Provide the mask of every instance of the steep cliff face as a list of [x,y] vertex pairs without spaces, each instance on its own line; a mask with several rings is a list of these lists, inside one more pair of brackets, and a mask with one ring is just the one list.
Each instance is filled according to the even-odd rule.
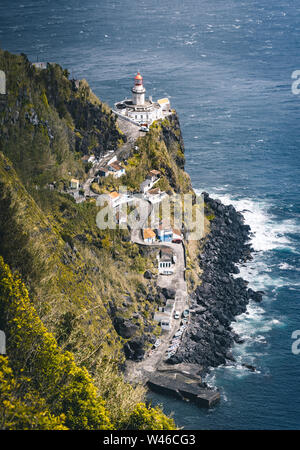
[[161,123],[163,138],[164,142],[170,153],[173,157],[177,165],[180,169],[184,170],[185,159],[184,152],[185,151],[184,147],[184,143],[181,131],[178,115],[174,111],[174,113]]
[[[155,279],[144,278],[144,270],[156,271],[156,252],[151,250],[145,250],[130,242],[128,230],[99,230],[96,224],[98,209],[93,200],[78,204],[59,189],[49,190],[47,184],[54,181],[65,185],[72,176],[84,179],[85,172],[81,157],[84,152],[98,154],[116,147],[127,139],[118,130],[115,117],[109,108],[98,100],[84,81],[76,86],[68,78],[68,73],[55,64],[44,70],[36,70],[24,55],[16,56],[0,50],[1,65],[7,73],[8,96],[0,111],[0,254],[13,273],[18,272],[29,293],[30,301],[44,328],[52,334],[60,350],[72,352],[77,367],[86,367],[93,377],[92,381],[109,406],[110,421],[117,427],[128,426],[128,414],[134,411],[141,426],[175,427],[159,410],[149,410],[143,405],[134,410],[146,392],[142,387],[133,388],[124,382],[120,370],[125,358],[141,358],[161,331],[152,317],[163,299],[157,289]],[[146,170],[153,168],[151,157],[154,151],[158,167],[171,171],[174,189],[181,189],[181,178],[186,183],[182,190],[190,188],[189,179],[176,162],[176,146],[181,145],[177,130],[173,132],[168,124],[169,130],[162,133],[162,127],[151,130],[148,137],[140,140],[142,165],[129,170],[132,180],[144,176]],[[10,336],[9,323],[1,319],[1,327]],[[19,378],[14,362],[9,360],[14,377]],[[5,295],[0,293],[0,303],[5,300]],[[63,422],[55,421],[53,426],[60,426]],[[130,426],[138,427],[133,418]],[[167,171],[164,179],[169,183]],[[52,405],[47,413],[51,415]]]
[[48,65],[47,69],[36,69],[28,60],[25,55],[13,55],[0,49],[0,67],[5,71],[7,79],[7,96],[6,103],[1,106],[0,115],[0,151],[10,158],[23,181],[37,184],[41,186],[54,181],[67,180],[70,172],[75,177],[80,178],[84,176],[84,168],[80,158],[85,154],[93,153],[97,155],[108,149],[116,148],[122,142],[124,137],[117,129],[115,116],[107,106],[98,100],[84,80],[76,87],[74,82],[68,79],[68,72],[55,64]]

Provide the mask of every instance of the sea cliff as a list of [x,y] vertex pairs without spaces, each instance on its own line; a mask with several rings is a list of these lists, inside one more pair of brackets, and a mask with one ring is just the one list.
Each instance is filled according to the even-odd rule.
[[[146,361],[153,345],[162,334],[161,328],[154,318],[155,313],[170,296],[170,291],[158,287],[157,249],[134,243],[128,229],[100,230],[95,222],[99,208],[93,196],[86,194],[85,186],[91,176],[91,168],[83,163],[83,156],[103,157],[107,151],[114,152],[126,169],[126,176],[118,179],[110,177],[96,185],[100,194],[118,190],[121,183],[126,185],[130,194],[139,191],[140,184],[152,168],[161,173],[156,186],[167,194],[190,193],[195,198],[190,178],[184,170],[185,150],[178,117],[175,110],[166,119],[153,123],[148,133],[134,138],[122,130],[110,108],[97,99],[84,79],[79,83],[69,79],[68,71],[53,63],[42,70],[36,69],[24,55],[14,55],[0,50],[0,64],[7,72],[7,95],[0,108],[0,254],[1,258],[0,285],[0,329],[5,331],[7,338],[7,357],[1,362],[0,376],[9,377],[15,386],[14,391],[5,393],[7,401],[19,400],[20,415],[5,422],[4,428],[33,427],[36,422],[38,427],[67,428],[113,428],[174,429],[176,424],[158,409],[145,404],[146,388],[140,384],[130,384],[124,380],[124,368],[127,362]],[[249,229],[232,206],[227,207],[205,194],[205,236],[200,242],[185,243],[184,261],[191,313],[189,324],[178,350],[168,361],[169,368],[181,363],[196,364],[194,371],[202,373],[232,358],[230,347],[239,340],[230,327],[234,317],[244,311],[250,298],[260,302],[261,295],[249,290],[245,281],[232,275],[237,272],[236,264],[250,257]],[[73,417],[63,418],[69,404],[82,404],[82,421]],[[82,185],[81,202],[75,200],[69,187],[74,176]],[[50,362],[45,371],[39,370],[46,362],[44,350],[48,341],[52,344]],[[54,386],[50,396],[44,389],[56,378],[60,380],[59,389]],[[30,409],[31,398],[27,401],[26,393],[32,393],[37,400],[35,409]],[[7,302],[7,288],[18,302],[14,304]],[[54,399],[62,390],[65,396],[59,406]],[[29,313],[34,318],[35,328],[25,319]],[[24,374],[19,369],[20,354],[24,362]],[[49,419],[48,424],[41,424],[44,413]],[[65,371],[61,369],[61,360],[66,366]],[[19,336],[16,349],[14,336]],[[197,386],[202,381],[195,376]],[[34,355],[39,355],[38,364]],[[26,410],[26,421],[22,415]]]

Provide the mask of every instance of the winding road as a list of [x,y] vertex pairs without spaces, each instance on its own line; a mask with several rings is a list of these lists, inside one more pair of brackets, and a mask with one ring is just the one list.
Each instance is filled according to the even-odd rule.
[[[178,244],[170,242],[165,242],[145,243],[142,237],[142,228],[132,230],[131,235],[131,241],[139,245],[153,247],[158,249],[163,246],[171,248],[176,257],[175,268],[173,275],[163,275],[159,274],[157,280],[157,285],[162,288],[175,289],[175,308],[181,315],[184,310],[189,307],[189,298],[187,290],[187,285],[185,279],[185,261],[183,244]],[[180,320],[171,318],[171,330],[167,331],[163,331],[160,337],[161,345],[154,350],[150,350],[142,361],[136,362],[127,360],[126,365],[125,376],[128,381],[135,382],[146,382],[149,374],[155,372],[165,358],[167,349],[169,346],[172,338],[179,327]],[[144,226],[152,210],[152,208],[146,200],[140,200],[139,210],[140,222]]]

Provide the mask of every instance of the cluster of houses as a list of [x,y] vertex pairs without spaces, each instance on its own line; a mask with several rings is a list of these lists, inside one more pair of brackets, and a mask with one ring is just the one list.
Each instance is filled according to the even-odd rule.
[[157,227],[153,229],[151,228],[147,228],[143,229],[143,239],[145,243],[150,244],[154,243],[157,239],[160,242],[173,242],[180,243],[182,240],[182,234],[180,230],[174,228],[167,222],[162,221]]
[[[125,175],[125,168],[121,165],[116,156],[114,156],[108,163],[106,167],[101,167],[98,169],[96,178],[105,177],[112,175],[115,179]],[[85,155],[81,158],[84,164],[92,164],[94,167],[100,161],[93,155]],[[74,190],[78,190],[80,187],[80,180],[73,178],[70,181],[70,189]]]
[[151,170],[148,174],[146,178],[140,185],[140,192],[144,195],[145,199],[149,201],[153,204],[161,202],[167,195],[164,191],[161,191],[159,187],[154,188],[153,186],[158,182],[161,176],[161,175],[160,171],[156,170]]

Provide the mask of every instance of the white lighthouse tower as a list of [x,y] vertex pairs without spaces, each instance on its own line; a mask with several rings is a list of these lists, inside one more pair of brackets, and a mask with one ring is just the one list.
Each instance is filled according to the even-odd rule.
[[132,122],[137,125],[151,125],[156,120],[158,120],[172,114],[169,99],[165,98],[153,101],[152,97],[146,98],[145,97],[146,90],[143,85],[143,78],[139,71],[134,79],[134,85],[131,90],[132,94],[132,98],[127,98],[114,104],[113,112],[121,118]]
[[133,105],[144,105],[145,101],[145,93],[146,91],[143,85],[143,78],[140,73],[141,72],[138,72],[134,80],[134,85],[132,89],[132,101]]

